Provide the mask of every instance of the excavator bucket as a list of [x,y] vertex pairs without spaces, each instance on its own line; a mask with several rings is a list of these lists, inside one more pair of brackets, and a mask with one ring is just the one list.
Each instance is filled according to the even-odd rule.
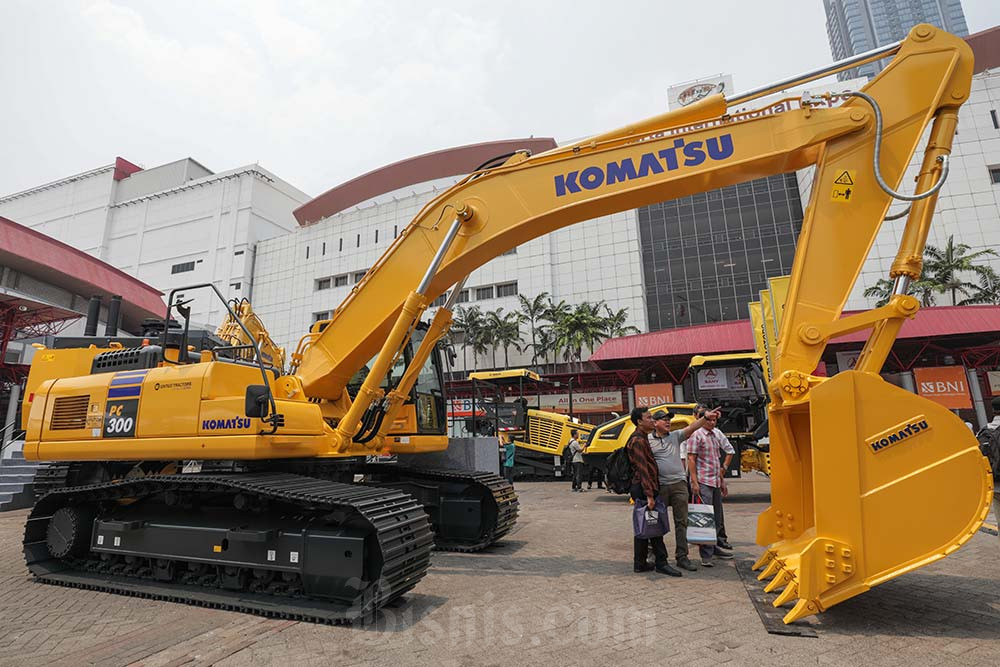
[[805,376],[779,387],[782,396],[771,405],[772,504],[758,519],[758,543],[769,547],[754,567],[761,570],[759,580],[771,579],[766,590],[779,592],[774,606],[796,603],[783,619],[787,623],[816,614],[890,579],[945,557],[971,538],[987,516],[992,496],[992,474],[973,434],[961,420],[944,407],[888,383],[876,374],[846,370],[829,379]]

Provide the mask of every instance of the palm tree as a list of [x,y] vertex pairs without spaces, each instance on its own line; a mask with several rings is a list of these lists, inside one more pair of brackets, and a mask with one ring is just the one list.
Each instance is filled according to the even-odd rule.
[[471,347],[474,354],[474,369],[478,369],[477,357],[478,353],[485,352],[486,348],[482,340],[486,329],[483,314],[478,305],[467,308],[459,307],[455,310],[453,328],[463,333],[463,373],[467,373],[467,350]]
[[[951,305],[960,305],[967,302],[980,291],[981,287],[962,278],[961,273],[973,273],[981,280],[991,280],[992,269],[987,266],[974,264],[974,260],[987,256],[996,256],[997,252],[989,248],[969,253],[971,247],[962,243],[954,244],[953,236],[949,236],[947,243],[943,249],[928,245],[925,250],[923,279],[932,282],[938,291],[951,294]],[[959,303],[958,294],[964,295],[965,300]]]
[[[499,320],[499,324],[494,332],[494,343],[503,347],[504,353],[505,368],[509,368],[509,349],[512,345],[516,350],[521,351],[522,334],[520,330],[520,325],[524,320],[524,316],[519,313],[512,312],[501,316]],[[497,313],[499,316],[502,309],[498,309]]]
[[531,335],[532,365],[537,365],[537,336],[538,322],[543,319],[547,308],[547,302],[549,295],[546,291],[541,293],[530,299],[523,295],[518,295],[522,315],[523,313],[524,320],[528,322]]
[[627,335],[641,333],[637,327],[630,325],[626,326],[625,323],[628,318],[628,308],[623,308],[617,311],[612,311],[606,304],[604,307],[607,314],[605,318],[605,332],[608,338],[615,338]]
[[499,345],[499,332],[504,322],[503,308],[501,307],[491,311],[486,311],[484,315],[485,324],[485,328],[483,332],[484,344],[488,344],[492,350],[492,368],[497,368],[496,357],[497,346]]
[[563,300],[555,303],[550,297],[546,304],[542,317],[554,326],[561,318],[572,311],[572,307]]
[[990,304],[995,304],[1000,302],[1000,276],[991,267],[981,267],[986,269],[979,274],[979,284],[972,296],[960,302],[959,305]]
[[554,330],[552,326],[540,326],[536,332],[537,342],[532,343],[533,353],[533,358],[541,358],[543,363],[547,364],[550,352],[556,351]]
[[563,357],[568,362],[577,361],[578,369],[582,368],[582,352],[584,347],[591,349],[598,343],[606,338],[605,322],[599,313],[599,309],[604,306],[603,301],[596,304],[585,302],[576,306],[573,310],[561,317],[553,326],[557,349],[563,350]]

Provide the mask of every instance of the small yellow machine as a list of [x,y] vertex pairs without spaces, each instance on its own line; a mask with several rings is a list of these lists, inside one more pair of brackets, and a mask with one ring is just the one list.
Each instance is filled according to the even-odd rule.
[[[628,414],[605,422],[595,427],[589,434],[586,441],[587,447],[584,457],[585,464],[605,469],[608,456],[614,451],[626,445],[634,431],[634,427],[630,420]],[[648,407],[651,412],[662,410],[674,414],[671,424],[671,431],[686,427],[695,421],[694,412],[696,403],[667,403]]]
[[[728,99],[721,94],[539,155],[517,152],[488,163],[426,204],[327,321],[315,324],[293,354],[287,372],[264,361],[256,336],[243,324],[243,344],[254,346],[254,361],[238,358],[234,345],[190,349],[186,329],[150,344],[111,349],[40,350],[33,361],[24,406],[26,459],[60,462],[27,520],[23,551],[28,568],[40,581],[304,619],[341,622],[364,618],[414,587],[427,571],[433,541],[443,548],[482,549],[510,532],[518,504],[510,485],[492,473],[459,473],[368,463],[376,455],[438,452],[448,446],[437,343],[451,325],[451,311],[471,271],[520,244],[582,220],[814,165],[813,187],[800,234],[768,387],[772,502],[758,519],[757,540],[766,550],[758,564],[781,605],[792,603],[786,622],[808,616],[947,555],[971,538],[988,514],[993,478],[972,432],[946,408],[886,383],[878,374],[904,320],[917,316],[921,304],[907,290],[921,274],[921,259],[939,190],[945,181],[960,106],[969,98],[973,67],[971,48],[962,40],[922,23],[902,42]],[[893,200],[913,200],[889,275],[895,282],[893,297],[882,307],[842,318],[844,306]],[[828,108],[812,95],[789,97],[766,111],[728,112],[766,95],[874,60],[892,58],[883,71],[839,107]],[[811,375],[830,338],[863,329],[870,335],[855,368],[828,379]],[[910,158],[927,135],[915,196],[897,192]],[[190,313],[175,291],[169,295],[167,315]],[[450,292],[428,326],[420,323],[428,305]],[[368,484],[351,484],[358,473]]]
[[[545,380],[536,373],[527,369],[508,369],[500,371],[483,371],[470,373],[469,379],[473,381],[473,391],[477,392],[485,387],[497,389],[482,407],[495,413],[494,418],[498,424],[497,433],[502,443],[513,442],[515,446],[515,460],[514,473],[515,479],[558,479],[564,477],[562,455],[571,438],[572,431],[577,430],[580,442],[584,442],[595,426],[581,421],[574,416],[529,407],[532,401],[525,390],[534,387],[538,392]],[[508,402],[504,402],[504,389],[518,387],[518,398]],[[540,403],[540,392],[535,403]]]

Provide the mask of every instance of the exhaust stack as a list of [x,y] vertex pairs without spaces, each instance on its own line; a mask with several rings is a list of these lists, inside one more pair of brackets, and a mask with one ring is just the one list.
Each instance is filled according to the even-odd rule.
[[[105,336],[117,336],[120,319],[120,312],[122,299],[122,295],[115,295],[111,297],[108,311],[108,315],[105,332]],[[95,328],[96,331],[96,323]]]
[[84,333],[85,336],[92,337],[97,335],[98,323],[102,300],[100,296],[95,295],[91,297],[89,304]]

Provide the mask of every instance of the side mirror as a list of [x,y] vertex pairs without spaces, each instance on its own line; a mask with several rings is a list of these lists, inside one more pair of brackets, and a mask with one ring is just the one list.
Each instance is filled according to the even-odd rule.
[[245,416],[252,418],[264,418],[268,413],[268,388],[264,385],[250,385],[246,387],[245,402]]

